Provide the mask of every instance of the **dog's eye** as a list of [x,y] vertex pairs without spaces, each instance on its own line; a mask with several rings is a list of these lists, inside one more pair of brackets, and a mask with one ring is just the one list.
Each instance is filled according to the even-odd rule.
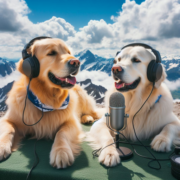
[[53,50],[54,51],[52,51],[46,55],[50,56],[53,56],[57,54],[57,52]]
[[135,57],[134,57],[130,60],[133,60],[131,61],[137,63],[142,62],[140,60]]
[[113,64],[116,64],[117,63],[115,59],[113,60]]

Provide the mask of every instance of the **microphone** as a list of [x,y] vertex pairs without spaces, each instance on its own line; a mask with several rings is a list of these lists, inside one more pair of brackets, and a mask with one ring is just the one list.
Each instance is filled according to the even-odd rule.
[[116,149],[120,156],[122,160],[124,160],[128,159],[132,157],[133,153],[129,148],[123,147],[119,147],[119,136],[120,132],[118,131],[122,130],[121,131],[125,129],[126,128],[127,120],[127,118],[130,116],[127,114],[125,114],[125,99],[123,95],[119,92],[115,92],[110,96],[109,103],[109,110],[110,114],[106,113],[105,115],[106,117],[106,121],[107,127],[113,131],[115,135],[115,139]]
[[120,93],[118,92],[113,93],[110,97],[109,102],[110,121],[110,124],[111,128],[116,130],[117,131],[121,130],[124,126],[125,106],[125,101],[124,96]]

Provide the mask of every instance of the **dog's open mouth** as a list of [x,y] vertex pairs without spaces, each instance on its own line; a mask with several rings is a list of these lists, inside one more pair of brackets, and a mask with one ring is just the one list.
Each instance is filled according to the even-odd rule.
[[118,91],[124,91],[122,92],[134,89],[137,87],[140,81],[140,78],[138,78],[138,79],[134,81],[131,83],[126,83],[120,80],[117,82],[115,82],[115,86]]
[[61,85],[59,86],[69,88],[73,87],[76,83],[76,79],[73,74],[68,75],[70,76],[64,77],[59,77],[50,72],[49,71],[48,76],[49,78],[51,82],[52,82],[57,85]]

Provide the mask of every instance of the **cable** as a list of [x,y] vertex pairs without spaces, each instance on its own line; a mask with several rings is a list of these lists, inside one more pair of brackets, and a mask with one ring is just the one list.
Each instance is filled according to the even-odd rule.
[[[94,159],[94,157],[98,157],[102,151],[104,149],[116,143],[117,142],[125,143],[126,144],[130,144],[133,149],[133,150],[138,156],[148,159],[152,160],[148,163],[148,166],[153,169],[160,170],[161,168],[161,163],[160,165],[159,161],[167,161],[171,159],[168,159],[157,159],[151,152],[147,147],[151,147],[150,146],[146,146],[141,142],[137,136],[134,125],[134,119],[135,117],[139,112],[148,100],[152,93],[153,92],[155,83],[153,81],[153,86],[151,91],[149,95],[143,104],[138,111],[134,114],[132,122],[133,128],[136,138],[140,143],[141,144],[130,143],[125,136],[121,133],[118,134],[120,134],[125,138],[128,143],[123,141],[119,141],[119,140],[114,142],[114,143],[108,145],[103,148],[100,148],[96,150],[92,151],[93,157]],[[137,152],[133,146],[134,145],[136,145],[145,147],[148,152],[153,156],[153,158],[141,155],[138,153]],[[150,165],[151,161],[152,163],[153,161],[157,161],[157,162],[159,166],[159,168],[156,168]],[[175,152],[172,152],[169,156],[169,158],[171,157],[170,156]],[[99,151],[99,155],[98,153]]]
[[[128,142],[131,146],[133,148],[133,151],[139,156],[145,158],[145,159],[151,159],[151,160],[154,160],[153,158],[148,157],[138,154],[134,147],[133,147],[134,144],[130,142],[127,140],[127,138],[124,136],[124,134],[120,133],[126,139],[126,141],[128,141]],[[167,161],[171,159],[157,159],[158,161]],[[150,147],[150,146],[140,145],[140,146],[144,146],[144,147]],[[139,145],[139,144],[136,144],[136,145]],[[170,155],[172,155],[172,153]],[[174,152],[173,152],[174,153]]]
[[24,114],[26,106],[26,101],[28,96],[29,88],[31,80],[31,78],[30,78],[28,86],[27,91],[25,102],[24,109],[23,108],[22,122],[27,126],[33,126],[40,122],[43,117],[44,113],[43,115],[43,107],[41,103],[42,112],[42,116],[41,117],[36,123],[32,124],[26,124],[24,120]]
[[[148,152],[152,155],[154,159],[148,163],[148,166],[153,169],[160,170],[161,169],[161,165],[154,155],[153,155],[149,149],[145,146],[144,145],[139,139],[137,136],[134,125],[134,119],[135,117],[140,111],[144,105],[148,100],[152,93],[153,92],[155,83],[153,83],[153,86],[151,91],[148,97],[140,108],[135,114],[133,117],[132,123],[134,132],[137,140],[145,147]],[[158,165],[159,163],[159,168],[156,168],[152,166],[150,166],[150,163],[154,161],[157,161]],[[136,150],[135,149],[135,153],[139,155],[140,157],[145,157],[143,158],[149,159],[149,157],[140,155],[141,154],[138,154]]]
[[[98,157],[99,157],[99,156],[103,149],[107,148],[107,147],[112,145],[116,143],[117,142],[118,142],[131,145],[131,146],[133,150],[138,156],[143,157],[147,159],[152,159],[150,160],[154,159],[149,157],[146,158],[146,156],[141,156],[143,155],[138,154],[133,146],[133,145],[142,146],[144,145],[129,142],[125,136],[121,133],[120,133],[126,140],[128,142],[120,141],[119,140],[112,143],[108,145],[103,148],[98,148],[100,149],[94,150],[92,152],[93,158]],[[157,159],[159,161],[167,161],[171,159],[169,159]],[[173,151],[169,156],[169,158],[170,158],[171,155],[175,153]],[[146,147],[150,147],[150,145],[145,145]]]
[[[42,112],[42,116],[41,117],[36,123],[32,124],[26,124],[24,120],[24,115],[26,107],[26,103],[28,95],[30,83],[32,79],[30,78],[27,90],[26,98],[25,99],[25,103],[22,116],[22,122],[27,126],[33,126],[40,122],[44,115],[43,111],[43,107],[41,104]],[[37,153],[36,150],[36,144],[37,140],[34,145],[34,152],[36,160],[29,172],[26,178],[26,180],[28,180],[30,177],[32,170],[37,166],[39,162],[39,158]]]
[[34,145],[34,152],[36,160],[33,165],[26,178],[26,180],[28,180],[33,169],[37,166],[39,162],[39,158],[36,151],[36,144],[37,140]]

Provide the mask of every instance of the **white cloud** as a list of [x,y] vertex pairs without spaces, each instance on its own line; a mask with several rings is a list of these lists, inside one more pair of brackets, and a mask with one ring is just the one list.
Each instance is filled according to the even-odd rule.
[[175,81],[170,81],[166,79],[165,82],[165,83],[171,91],[176,90],[179,88],[180,88],[180,78]]
[[84,71],[79,72],[77,76],[77,81],[83,81],[87,79],[91,79],[92,83],[98,85],[100,85],[106,88],[106,89],[110,89],[108,88],[112,87],[113,83],[114,83],[113,78],[106,73],[105,72],[97,71],[90,71],[82,70]]
[[35,24],[30,21],[27,16],[30,11],[25,1],[23,0],[0,0],[0,53],[0,57],[15,58],[20,58],[21,56],[21,49],[22,51],[24,45],[32,39],[37,36],[49,36],[59,38],[65,40],[70,36],[74,36],[76,32],[71,24],[67,22],[62,18],[58,18],[54,16],[50,19],[40,23]]
[[0,77],[0,83],[1,81],[0,85],[0,89],[1,88],[5,86],[9,83],[13,81],[15,81],[19,79],[21,74],[20,73],[20,72],[16,70],[17,71],[13,71],[10,75],[6,75],[5,77]]
[[[3,49],[0,53],[0,57],[17,58],[21,56],[21,52],[20,51],[27,42],[34,37],[43,35],[61,38],[64,40],[73,48],[74,52],[80,51],[87,48],[97,52],[96,54],[107,56],[114,56],[117,50],[118,50],[125,45],[132,42],[141,42],[146,43],[159,50],[163,54],[179,54],[180,42],[180,0],[165,0],[161,1],[157,0],[146,0],[140,4],[138,4],[134,1],[126,0],[122,7],[122,11],[119,12],[117,16],[111,16],[112,24],[108,24],[102,19],[98,21],[96,20],[90,20],[87,25],[81,28],[76,32],[73,26],[65,20],[59,17],[52,17],[51,19],[35,24],[30,21],[28,17],[30,10],[24,0],[0,0],[0,48]],[[4,13],[4,12],[6,12],[6,17]]]
[[114,56],[116,51],[126,44],[133,42],[141,42],[146,43],[159,50],[163,54],[171,53],[175,54],[179,54],[180,42],[179,40],[180,36],[180,0],[165,0],[161,1],[157,0],[147,0],[143,2],[139,5],[134,1],[126,0],[122,7],[122,11],[119,12],[118,16],[112,16],[111,18],[113,22],[112,24],[107,24],[104,20],[96,21],[90,21],[87,26],[83,27],[77,32],[73,38],[71,36],[68,40],[68,43],[74,48],[89,48],[93,51],[97,51],[101,54],[105,54],[105,56],[110,56],[108,55]]

